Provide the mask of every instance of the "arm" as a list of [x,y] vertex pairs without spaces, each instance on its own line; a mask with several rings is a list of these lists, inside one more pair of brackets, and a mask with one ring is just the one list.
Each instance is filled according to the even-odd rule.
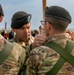
[[47,40],[48,38],[46,36],[42,35],[36,35],[34,38],[34,42],[32,44],[28,45],[27,44],[26,50],[27,48],[27,53],[29,53],[33,48],[44,45],[44,44]]
[[27,66],[26,69],[26,75],[41,75],[41,73],[44,73],[42,72],[46,70],[42,70],[43,66],[43,65],[45,62],[43,64],[43,62],[46,57],[47,53],[42,50],[45,50],[41,47],[37,47],[35,48],[30,52],[29,57],[27,60],[26,65]]
[[29,58],[27,59],[26,66],[26,75],[36,75],[37,67],[36,67],[38,63],[37,60],[39,60],[39,57],[38,59],[36,53],[33,53],[33,50],[32,53],[29,54]]
[[36,35],[34,39],[34,41],[31,45],[31,47],[30,45],[31,49],[35,48],[36,47],[44,45],[44,44],[47,40],[48,38],[46,36],[42,35]]
[[[24,63],[24,61],[26,57],[26,53],[24,49],[19,45],[16,43],[14,43],[14,45],[11,51],[8,55],[8,56],[3,62],[0,66],[0,74],[3,75],[10,74],[11,75],[15,75],[13,74],[17,75],[19,72],[19,71],[23,65]],[[4,50],[2,49],[6,48],[6,46],[8,47],[7,48],[5,51],[9,50],[8,49],[11,45],[11,44],[8,45],[6,44],[9,43],[7,40],[5,40],[0,34],[0,50]],[[3,53],[3,55],[4,55],[4,54]]]

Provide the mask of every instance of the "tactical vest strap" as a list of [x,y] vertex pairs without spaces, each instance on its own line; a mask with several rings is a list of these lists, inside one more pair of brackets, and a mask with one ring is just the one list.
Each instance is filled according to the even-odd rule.
[[65,61],[69,62],[74,68],[74,58],[70,53],[72,52],[74,45],[74,43],[70,41],[69,40],[65,48],[65,49],[61,47],[61,46],[54,42],[50,42],[45,44],[47,46],[51,48],[60,54],[61,57],[59,59],[52,69],[45,74],[47,75],[56,75],[57,73],[61,68],[65,62]]
[[12,43],[6,43],[5,47],[4,47],[0,53],[0,66],[6,58],[7,58],[10,53],[12,49],[14,44]]

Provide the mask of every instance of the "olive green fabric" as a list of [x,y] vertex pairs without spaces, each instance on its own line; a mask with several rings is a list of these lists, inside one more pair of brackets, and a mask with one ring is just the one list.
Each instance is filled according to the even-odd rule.
[[[54,66],[57,62],[60,57],[60,54],[58,53],[53,49],[46,46],[45,45],[45,44],[42,46],[40,46],[33,49],[31,51],[29,54],[29,58],[28,58],[26,63],[27,67],[26,70],[26,74],[23,75],[44,75],[54,67]],[[66,48],[67,42],[68,40],[69,42],[69,36],[66,36],[69,34],[65,33],[61,33],[63,34],[54,34],[53,36],[49,36],[47,42],[46,43],[52,41],[56,43],[62,47],[62,48]],[[66,61],[56,75],[74,75],[74,68],[70,63]],[[74,47],[71,53],[74,57]]]
[[[65,49],[60,46],[56,43],[52,42],[46,43],[45,45],[53,49],[61,55],[61,56],[57,62],[54,66],[50,71],[45,74],[47,75],[56,75],[57,73],[61,68],[65,62],[66,61],[68,61],[73,67],[74,65],[74,57],[70,54],[73,49],[74,45],[74,42],[68,41],[67,45],[66,45]],[[59,51],[60,51],[60,52],[59,53]]]
[[14,44],[12,43],[7,43],[6,45],[0,53],[0,66],[2,64],[4,60],[8,57],[12,49]]

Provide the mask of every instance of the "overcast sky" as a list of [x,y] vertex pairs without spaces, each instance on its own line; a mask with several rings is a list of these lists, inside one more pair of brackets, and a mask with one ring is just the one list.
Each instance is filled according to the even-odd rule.
[[[42,21],[43,15],[42,4],[42,0],[0,0],[0,4],[2,5],[4,12],[4,16],[5,14],[4,19],[2,23],[0,23],[0,28],[4,28],[5,22],[7,22],[7,27],[9,30],[11,23],[11,19],[13,14],[18,11],[26,11],[28,13],[32,14],[31,27],[31,29],[38,29],[41,24],[40,23],[41,19]],[[69,26],[68,28],[74,28],[74,8],[73,10],[74,6],[74,0],[47,0],[47,6],[56,5],[61,6],[68,10],[70,13],[72,17],[72,22]]]

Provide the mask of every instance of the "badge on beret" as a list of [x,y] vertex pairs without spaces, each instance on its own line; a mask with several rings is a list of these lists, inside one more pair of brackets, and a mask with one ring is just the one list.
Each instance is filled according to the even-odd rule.
[[29,14],[27,18],[27,21],[30,22],[31,18],[31,14]]

